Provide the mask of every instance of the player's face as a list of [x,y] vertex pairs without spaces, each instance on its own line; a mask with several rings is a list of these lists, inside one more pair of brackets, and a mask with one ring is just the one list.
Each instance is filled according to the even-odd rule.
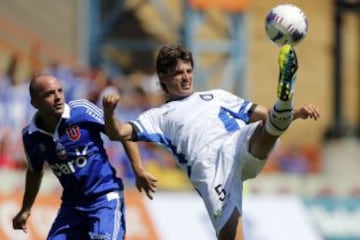
[[56,78],[49,76],[42,76],[37,79],[36,86],[36,93],[32,100],[34,107],[38,109],[39,112],[46,116],[51,116],[60,117],[64,110],[64,95],[63,88],[60,82]]
[[165,74],[162,80],[160,77],[160,81],[164,84],[165,84],[169,95],[172,98],[185,97],[191,95],[193,92],[193,68],[190,62],[186,62],[178,59],[177,64],[174,68],[170,69],[166,75]]

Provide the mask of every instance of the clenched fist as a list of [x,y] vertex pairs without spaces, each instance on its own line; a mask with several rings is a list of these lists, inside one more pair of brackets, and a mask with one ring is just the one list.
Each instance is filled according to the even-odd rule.
[[111,94],[103,97],[103,106],[104,112],[110,113],[114,113],[113,112],[117,105],[120,100],[120,96],[119,95]]
[[30,213],[29,211],[20,211],[13,219],[13,229],[18,230],[18,229],[23,230],[26,234],[27,230],[26,224],[28,217],[29,219]]

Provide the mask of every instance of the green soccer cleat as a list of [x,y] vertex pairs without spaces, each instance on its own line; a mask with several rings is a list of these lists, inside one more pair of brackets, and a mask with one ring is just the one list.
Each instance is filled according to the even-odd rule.
[[278,59],[279,63],[279,79],[277,91],[277,95],[279,99],[285,101],[289,100],[292,96],[294,91],[294,87],[296,78],[296,74],[298,67],[298,63],[296,53],[294,49],[291,45],[285,45],[281,48]]

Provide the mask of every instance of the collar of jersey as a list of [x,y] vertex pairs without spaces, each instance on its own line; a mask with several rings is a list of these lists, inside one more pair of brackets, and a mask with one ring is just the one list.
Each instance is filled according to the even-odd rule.
[[[29,126],[29,130],[28,130],[30,134],[36,131],[37,131],[48,134],[49,133],[37,127],[36,122],[37,114],[35,114],[31,121],[30,125]],[[61,118],[58,123],[56,128],[57,128],[62,119],[69,119],[70,117],[70,109],[69,105],[65,103],[64,106],[64,111],[61,117]]]
[[172,102],[175,101],[180,101],[189,97],[194,94],[194,92],[190,94],[190,95],[182,97],[173,98],[166,101],[166,103]]

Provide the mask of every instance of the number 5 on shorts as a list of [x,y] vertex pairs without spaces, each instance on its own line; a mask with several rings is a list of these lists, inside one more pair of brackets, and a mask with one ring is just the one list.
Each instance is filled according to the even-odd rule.
[[217,185],[215,188],[214,188],[217,194],[220,201],[224,201],[226,196],[226,192],[224,188],[223,189],[222,184]]

